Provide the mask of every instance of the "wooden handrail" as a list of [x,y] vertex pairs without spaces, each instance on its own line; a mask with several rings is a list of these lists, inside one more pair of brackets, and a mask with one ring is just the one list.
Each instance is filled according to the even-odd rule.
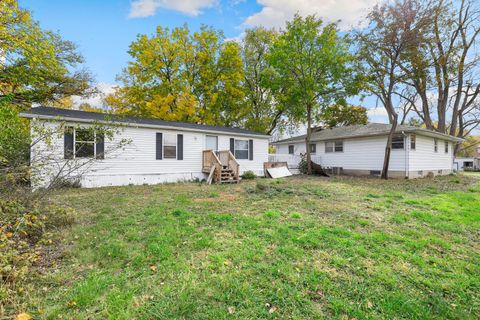
[[240,166],[238,162],[232,153],[228,150],[218,151],[218,155],[212,150],[203,150],[203,159],[202,168],[204,172],[211,172],[211,168],[215,166],[215,181],[220,181],[222,172],[222,167],[226,168],[231,169],[237,181],[239,180]]

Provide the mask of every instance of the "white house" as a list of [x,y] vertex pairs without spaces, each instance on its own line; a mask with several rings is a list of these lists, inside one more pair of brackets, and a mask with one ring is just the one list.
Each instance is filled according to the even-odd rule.
[[[44,107],[37,107],[21,113],[23,117],[32,119],[32,135],[34,140],[46,132],[50,132],[48,139],[38,138],[39,142],[34,144],[31,149],[32,179],[34,187],[47,186],[61,170],[67,172],[68,178],[78,179],[82,187],[96,187],[135,184],[151,184],[198,179],[206,179],[210,176],[218,182],[237,182],[243,172],[250,170],[259,175],[263,175],[263,163],[268,161],[268,144],[269,136],[245,129],[202,125],[106,114]],[[110,134],[101,133],[105,127]]]
[[[380,175],[382,170],[386,143],[391,126],[388,124],[373,123],[365,125],[359,125],[320,130],[316,130],[312,134],[310,148],[314,161],[335,172],[353,175]],[[445,175],[453,172],[454,145],[462,140],[462,139],[421,128],[399,125],[393,140],[389,171],[390,177],[407,178],[415,178],[430,175]],[[275,142],[277,160],[293,158],[298,159],[300,154],[306,153],[305,134]]]
[[476,152],[474,156],[474,157],[469,158],[465,158],[459,157],[454,159],[454,170],[465,171],[463,170],[474,171],[480,170],[480,146],[476,146]]

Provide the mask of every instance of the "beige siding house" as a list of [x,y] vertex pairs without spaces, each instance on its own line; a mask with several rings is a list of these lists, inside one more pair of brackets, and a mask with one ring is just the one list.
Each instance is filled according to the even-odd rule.
[[[391,127],[387,124],[372,123],[367,125],[360,125],[321,130],[316,130],[312,135],[310,148],[313,155],[313,159],[323,166],[344,174],[355,175],[380,175],[382,168],[388,133]],[[443,175],[450,174],[453,170],[454,145],[462,139],[421,128],[402,125],[398,127],[397,132],[393,140],[389,171],[389,176],[401,178],[415,178],[430,175]],[[298,156],[306,152],[305,135],[273,142],[276,149],[276,154]]]

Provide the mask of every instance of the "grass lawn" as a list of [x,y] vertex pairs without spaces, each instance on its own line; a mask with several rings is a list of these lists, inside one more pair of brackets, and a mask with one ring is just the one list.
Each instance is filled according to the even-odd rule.
[[477,178],[449,176],[435,179],[382,181],[374,179],[340,177],[336,178],[296,177],[280,180],[260,180],[231,185],[178,184],[63,190],[54,195],[54,201],[74,207],[78,213],[77,222],[71,229],[59,230],[55,261],[46,261],[38,269],[34,292],[22,298],[21,307],[36,318],[69,319],[221,319],[336,318],[340,319],[389,318],[423,319],[433,318],[479,319],[480,315],[480,191]]

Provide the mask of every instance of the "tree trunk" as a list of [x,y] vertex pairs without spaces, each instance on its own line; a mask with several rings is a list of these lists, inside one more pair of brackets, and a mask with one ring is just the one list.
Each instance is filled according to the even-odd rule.
[[306,144],[306,150],[307,160],[306,158],[307,164],[307,174],[310,175],[312,174],[311,155],[309,145],[310,145],[311,133],[311,113],[312,109],[311,106],[307,106],[307,125]]
[[381,178],[386,180],[388,179],[389,161],[390,163],[391,146],[392,140],[395,133],[397,127],[398,117],[395,113],[392,116],[392,126],[387,139],[387,144],[386,144],[384,160],[383,168],[381,176]]

